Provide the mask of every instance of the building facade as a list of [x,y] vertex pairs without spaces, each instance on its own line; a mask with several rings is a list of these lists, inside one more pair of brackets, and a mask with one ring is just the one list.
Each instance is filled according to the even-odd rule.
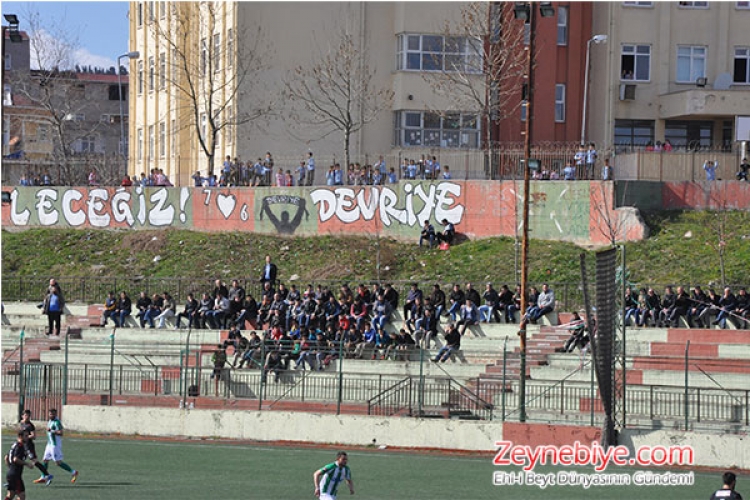
[[699,149],[725,149],[734,147],[734,120],[737,115],[750,116],[750,1],[721,2],[693,1],[668,2],[622,1],[595,4],[592,31],[608,35],[608,44],[592,51],[589,127],[591,140],[616,145],[617,149],[642,148],[667,142],[676,148]]

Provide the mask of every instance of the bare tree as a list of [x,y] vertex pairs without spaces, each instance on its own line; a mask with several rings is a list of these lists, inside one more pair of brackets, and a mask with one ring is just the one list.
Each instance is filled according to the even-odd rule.
[[43,24],[39,13],[29,10],[25,15],[30,34],[30,72],[16,71],[10,76],[14,93],[22,98],[30,108],[37,108],[37,140],[42,143],[48,140],[52,147],[47,151],[49,159],[55,162],[60,184],[71,185],[85,183],[87,163],[78,158],[79,154],[104,153],[102,138],[97,138],[108,124],[100,120],[106,98],[87,84],[74,69],[73,57],[78,46],[76,31],[62,19],[52,24]]
[[307,66],[298,66],[288,75],[284,82],[285,96],[294,104],[302,108],[292,112],[292,117],[295,122],[309,129],[313,128],[321,139],[337,132],[342,134],[346,167],[350,162],[350,139],[352,134],[357,132],[366,124],[374,120],[381,111],[390,108],[394,95],[393,90],[387,87],[372,87],[376,71],[368,64],[368,53],[366,47],[358,47],[351,32],[344,31],[337,41],[335,46],[330,46],[325,54],[321,54]]
[[164,19],[152,13],[146,24],[156,45],[168,49],[163,74],[158,75],[176,93],[177,113],[185,120],[177,120],[178,127],[192,127],[201,150],[207,159],[209,175],[213,173],[216,151],[222,131],[227,130],[232,133],[242,126],[251,124],[262,127],[263,121],[272,114],[275,98],[264,92],[260,80],[251,80],[251,76],[267,69],[267,58],[270,53],[269,38],[264,35],[262,27],[249,29],[236,23],[236,28],[225,31],[227,39],[222,43],[216,43],[222,19],[220,9],[231,9],[233,4],[220,2],[177,2],[171,4],[171,9]]
[[493,147],[492,123],[513,115],[520,108],[522,101],[517,98],[526,72],[527,61],[524,46],[524,31],[519,23],[506,22],[512,15],[513,4],[509,2],[473,2],[463,8],[457,21],[447,20],[443,29],[445,52],[439,56],[444,60],[434,62],[433,66],[440,70],[423,72],[423,78],[437,94],[445,96],[451,104],[451,112],[474,112],[480,115],[484,136],[482,140],[483,146],[488,151]]

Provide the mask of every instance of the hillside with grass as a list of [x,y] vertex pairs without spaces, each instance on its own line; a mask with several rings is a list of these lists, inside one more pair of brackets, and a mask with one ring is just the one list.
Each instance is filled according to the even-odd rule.
[[[270,254],[279,266],[281,280],[289,280],[294,274],[300,281],[335,280],[355,282],[379,279],[396,281],[403,280],[451,282],[469,280],[479,282],[490,280],[500,283],[514,283],[515,247],[513,238],[495,238],[463,242],[446,251],[421,249],[417,246],[418,232],[412,244],[376,237],[329,237],[288,238],[235,232],[208,233],[174,230],[147,231],[31,229],[17,232],[2,231],[2,278],[14,276],[46,276],[69,277],[107,276],[256,278],[265,255]],[[651,235],[647,241],[626,244],[626,252],[631,281],[638,283],[721,283],[720,249],[724,250],[724,272],[727,283],[750,284],[750,212],[699,212],[643,213]],[[579,254],[596,250],[561,242],[531,240],[529,264],[531,282],[571,283],[579,280]]]

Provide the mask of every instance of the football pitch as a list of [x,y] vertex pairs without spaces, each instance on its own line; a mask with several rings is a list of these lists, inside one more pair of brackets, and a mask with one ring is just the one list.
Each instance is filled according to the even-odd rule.
[[[32,483],[38,476],[38,469],[23,471],[29,500],[99,499],[110,500],[152,499],[156,500],[241,499],[314,499],[312,476],[315,469],[334,461],[336,449],[278,447],[206,441],[168,441],[76,438],[64,438],[65,461],[81,473],[76,484],[70,484],[70,474],[50,463],[50,471],[56,477],[49,487]],[[545,489],[532,485],[494,486],[493,475],[496,471],[519,472],[518,468],[500,468],[492,464],[492,455],[472,457],[449,455],[419,454],[388,450],[347,449],[355,488],[355,499],[439,500],[516,498],[531,499],[542,498],[558,500],[596,498],[639,500],[674,498],[684,500],[708,498],[720,485],[720,473],[696,472],[693,486],[592,486],[586,489],[582,486],[550,486]],[[556,474],[561,471],[594,472],[589,469],[540,467],[535,472]],[[611,467],[605,472],[633,476],[637,469]],[[7,453],[13,439],[6,432],[2,437],[3,454]],[[738,491],[749,490],[750,482],[739,476]],[[346,485],[341,485],[338,496],[339,500],[350,497]],[[44,450],[44,440],[42,436],[37,445],[39,454]]]

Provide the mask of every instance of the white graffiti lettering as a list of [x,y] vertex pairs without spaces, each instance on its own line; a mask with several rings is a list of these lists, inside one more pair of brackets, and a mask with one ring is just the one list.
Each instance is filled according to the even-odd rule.
[[70,190],[63,193],[62,204],[63,218],[75,227],[84,224],[86,217],[85,212],[82,210],[73,211],[72,207],[72,201],[79,201],[83,198],[83,194],[80,191]]
[[56,224],[59,219],[59,215],[58,211],[54,209],[53,201],[57,201],[57,192],[53,189],[43,189],[37,192],[37,200],[36,207],[40,224],[44,226]]
[[19,193],[15,188],[11,194],[11,220],[14,225],[23,226],[28,224],[30,217],[30,211],[26,209],[19,213],[17,211],[17,201]]
[[122,188],[119,188],[112,198],[112,212],[115,221],[119,223],[125,221],[128,225],[132,227],[135,221],[130,205],[131,197],[131,193]]
[[107,191],[103,189],[92,189],[89,194],[89,198],[87,202],[88,208],[88,217],[90,222],[93,227],[107,227],[110,222],[110,216],[106,213],[101,213],[105,206],[104,202],[108,200],[109,196]]
[[447,182],[436,184],[430,184],[426,192],[425,185],[407,183],[403,185],[404,199],[402,208],[398,208],[399,196],[391,187],[376,187],[362,188],[358,191],[347,187],[338,188],[333,190],[325,189],[314,189],[310,194],[313,203],[317,205],[320,222],[326,222],[335,216],[340,221],[348,224],[361,220],[372,220],[378,212],[380,219],[386,228],[395,222],[403,225],[414,226],[432,218],[440,221],[444,218],[455,224],[462,220],[465,207],[457,202],[461,195],[461,185]]
[[155,206],[148,214],[149,223],[154,226],[164,226],[171,225],[173,221],[175,211],[173,206],[167,204],[169,192],[165,189],[162,189],[155,192],[151,195],[150,200]]

